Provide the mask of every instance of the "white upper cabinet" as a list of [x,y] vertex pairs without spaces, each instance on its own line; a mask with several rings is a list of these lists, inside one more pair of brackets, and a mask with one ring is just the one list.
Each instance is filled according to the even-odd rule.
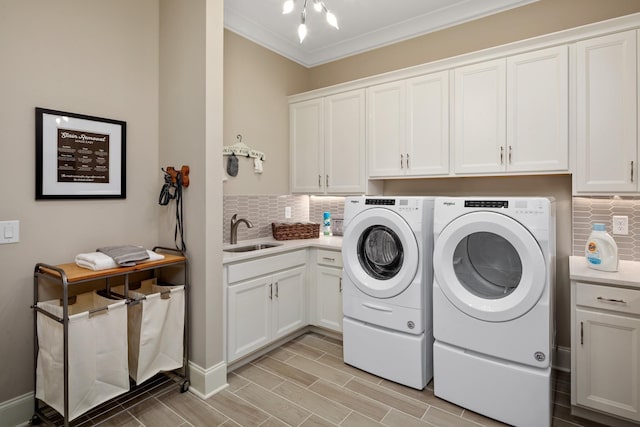
[[506,155],[505,151],[506,131],[505,127],[506,111],[505,83],[506,65],[504,58],[454,69],[454,126],[453,133],[455,174],[462,174],[482,173],[504,171]]
[[579,193],[603,193],[634,192],[638,190],[637,181],[637,39],[636,30],[581,41],[576,44],[577,69],[576,88],[576,112],[576,164],[575,191]]
[[346,194],[361,194],[366,192],[365,121],[365,89],[359,89],[330,96],[290,104],[291,191],[295,193]]
[[454,161],[456,174],[512,173],[568,171],[568,47],[560,46],[458,68],[454,70]]
[[449,174],[449,87],[448,72],[444,71],[404,80],[368,87],[368,129],[367,144],[369,159],[369,176],[373,178],[380,177],[421,176],[441,176]]
[[296,192],[316,193],[324,191],[323,181],[324,171],[324,158],[323,153],[324,147],[323,102],[321,98],[290,104],[290,138],[291,160],[290,169],[291,191]]
[[561,46],[513,56],[507,58],[507,143],[506,150],[507,156],[506,167],[508,171],[523,172],[567,171],[569,167],[568,120],[568,46]]
[[366,161],[365,148],[366,142],[365,107],[365,90],[363,89],[326,97],[324,101],[325,121],[325,189],[326,193],[361,194],[366,191]]

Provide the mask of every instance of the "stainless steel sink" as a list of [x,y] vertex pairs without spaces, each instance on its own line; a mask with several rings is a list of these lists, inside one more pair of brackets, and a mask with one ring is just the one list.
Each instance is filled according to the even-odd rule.
[[223,249],[224,252],[247,252],[276,247],[282,244],[270,243],[258,243],[260,244],[255,244],[242,246],[234,247]]

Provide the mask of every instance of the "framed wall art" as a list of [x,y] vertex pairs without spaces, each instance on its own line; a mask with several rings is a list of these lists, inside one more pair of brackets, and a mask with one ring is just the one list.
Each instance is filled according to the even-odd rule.
[[36,199],[83,199],[126,198],[126,122],[122,121],[47,109],[36,107]]

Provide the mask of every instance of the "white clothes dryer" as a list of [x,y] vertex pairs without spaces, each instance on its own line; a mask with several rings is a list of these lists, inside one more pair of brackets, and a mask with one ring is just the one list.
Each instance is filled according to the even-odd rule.
[[433,198],[419,197],[346,197],[343,224],[343,338],[344,361],[353,366],[392,381],[422,390],[431,379],[433,371],[432,352],[433,335],[432,326],[432,252]]
[[553,300],[555,273],[555,202],[548,198],[437,198],[434,209],[434,274],[433,293],[434,315],[434,395],[463,407],[512,425],[538,427],[551,425],[551,359],[555,329],[553,311]]

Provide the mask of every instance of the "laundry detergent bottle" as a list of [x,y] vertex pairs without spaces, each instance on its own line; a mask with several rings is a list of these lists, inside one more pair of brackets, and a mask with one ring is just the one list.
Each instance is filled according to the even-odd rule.
[[612,272],[618,271],[618,249],[614,239],[606,231],[605,224],[599,223],[594,223],[592,229],[592,231],[587,241],[585,249],[585,254],[588,266],[594,269]]

